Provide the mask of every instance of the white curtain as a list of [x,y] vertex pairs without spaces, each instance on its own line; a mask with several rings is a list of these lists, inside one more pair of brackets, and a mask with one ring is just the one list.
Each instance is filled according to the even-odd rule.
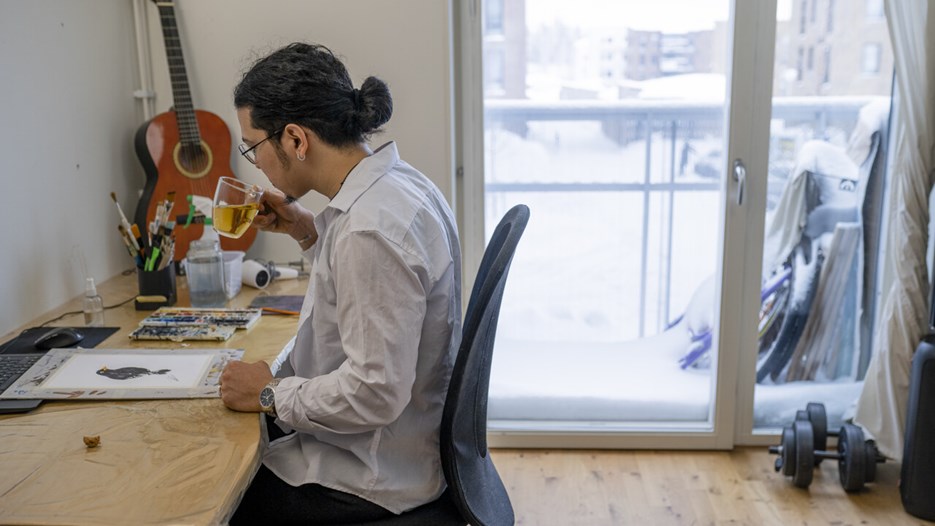
[[882,454],[897,461],[902,459],[903,442],[912,354],[927,330],[929,287],[926,265],[926,252],[929,220],[928,197],[935,178],[935,9],[929,0],[887,0],[885,7],[894,54],[899,102],[892,130],[894,134],[888,205],[889,214],[884,266],[892,279],[882,298],[884,305],[877,325],[874,352],[856,408],[855,419],[875,440]]

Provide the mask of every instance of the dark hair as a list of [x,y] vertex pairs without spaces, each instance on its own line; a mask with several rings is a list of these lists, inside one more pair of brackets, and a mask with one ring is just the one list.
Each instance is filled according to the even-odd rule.
[[251,125],[272,134],[291,122],[312,129],[327,144],[338,147],[365,141],[391,118],[392,112],[392,99],[387,85],[380,79],[371,76],[364,81],[359,90],[355,89],[343,63],[325,46],[297,42],[284,47],[259,60],[246,72],[234,91],[234,103],[237,108],[251,108]]

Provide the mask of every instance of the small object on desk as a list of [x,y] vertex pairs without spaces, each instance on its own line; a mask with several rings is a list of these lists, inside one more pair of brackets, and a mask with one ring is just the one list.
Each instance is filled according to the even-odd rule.
[[231,337],[237,329],[232,326],[221,326],[213,325],[203,326],[192,325],[188,326],[140,326],[129,335],[130,339],[137,340],[147,340],[180,341],[188,340],[211,341],[225,341]]
[[84,436],[83,441],[87,448],[92,449],[100,446],[101,441],[99,434],[94,436]]
[[104,316],[103,301],[101,297],[97,292],[95,282],[93,277],[86,277],[86,284],[85,295],[83,299],[83,312],[86,326],[100,327],[104,325]]
[[224,250],[222,252],[224,263],[224,270],[226,281],[226,290],[228,299],[232,299],[238,295],[242,288],[242,268],[245,252],[241,251]]
[[44,350],[49,350],[53,348],[63,348],[72,347],[76,345],[84,339],[84,335],[76,329],[69,327],[53,327],[36,339],[33,344],[37,349]]
[[269,268],[256,260],[245,260],[242,265],[242,283],[254,288],[261,289],[265,288],[271,282],[271,274]]
[[299,273],[298,269],[287,267],[283,267],[273,266],[273,280],[290,279],[295,279],[298,277]]
[[249,307],[262,309],[266,312],[277,313],[287,312],[291,314],[300,314],[305,296],[297,295],[268,295],[266,296],[258,296],[253,299]]
[[269,314],[292,315],[300,315],[300,311],[292,311],[279,309],[271,307],[262,307],[263,314]]
[[176,301],[176,280],[174,264],[170,264],[158,270],[148,271],[138,268],[137,274],[139,293],[135,301],[135,310],[154,310],[162,307],[174,305]]
[[203,237],[190,243],[184,265],[189,292],[190,303],[193,307],[204,308],[224,308],[227,304],[229,299],[227,295],[229,288],[226,283],[223,254],[217,239],[217,233],[206,227],[205,233],[214,233],[214,239]]
[[135,306],[136,310],[154,310],[169,305],[169,301],[167,297],[162,295],[145,295],[147,296],[140,295],[135,298]]

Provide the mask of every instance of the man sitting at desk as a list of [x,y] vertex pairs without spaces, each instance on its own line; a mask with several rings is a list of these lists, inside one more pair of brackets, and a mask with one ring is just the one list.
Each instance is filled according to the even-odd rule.
[[[438,498],[445,488],[439,450],[439,431],[444,402],[461,332],[460,249],[455,219],[443,196],[431,180],[400,159],[392,141],[372,151],[365,141],[392,116],[392,100],[386,83],[371,76],[356,90],[343,64],[324,46],[293,43],[256,62],[233,92],[243,139],[241,154],[263,171],[275,189],[266,192],[255,226],[292,236],[313,265],[295,345],[275,379],[267,363],[230,362],[220,378],[223,403],[237,411],[265,411],[279,426],[269,425],[271,441],[260,468],[230,524],[308,524],[366,521],[389,517]],[[314,189],[331,201],[317,217],[294,201]]]

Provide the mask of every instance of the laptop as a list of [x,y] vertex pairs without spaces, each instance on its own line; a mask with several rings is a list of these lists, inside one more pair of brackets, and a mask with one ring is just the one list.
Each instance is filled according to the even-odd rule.
[[[25,330],[18,336],[0,346],[0,394],[5,391],[48,351],[40,342],[44,340],[54,343],[54,338],[61,338],[57,341],[66,342],[75,341],[75,339],[60,339],[69,331],[80,333],[80,337],[77,341],[81,347],[92,348],[119,329],[115,327],[82,327],[78,328],[60,327],[35,327]],[[38,407],[44,400],[38,399],[0,400],[0,415],[28,412]]]
[[[46,353],[33,353],[31,354],[0,354],[0,393],[6,390],[36,362]],[[43,400],[39,399],[18,400],[0,400],[0,414],[6,414],[27,412],[32,410],[39,406]]]

